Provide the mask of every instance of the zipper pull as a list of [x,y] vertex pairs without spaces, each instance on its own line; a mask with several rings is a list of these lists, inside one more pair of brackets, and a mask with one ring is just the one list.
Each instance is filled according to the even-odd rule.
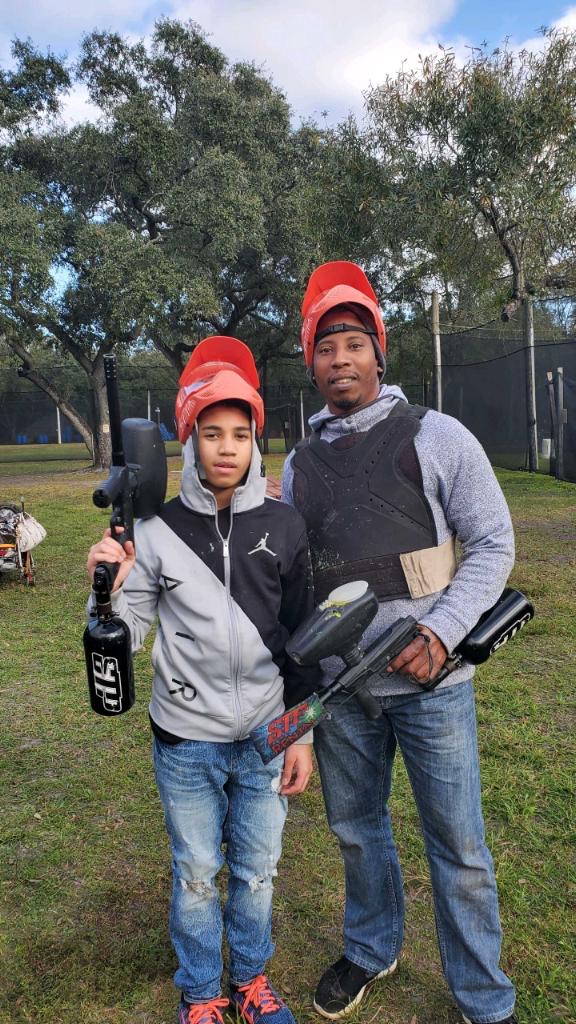
[[222,544],[223,542],[223,557],[228,559],[229,555],[229,544],[227,539],[223,539]]

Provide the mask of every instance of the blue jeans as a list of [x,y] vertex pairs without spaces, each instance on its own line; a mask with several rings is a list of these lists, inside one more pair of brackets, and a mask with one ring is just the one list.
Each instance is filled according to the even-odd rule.
[[438,940],[445,975],[458,1006],[467,1017],[483,1024],[500,1021],[514,1011],[514,986],[499,967],[501,936],[493,863],[485,842],[481,802],[473,685],[469,681],[429,693],[381,697],[382,718],[370,721],[355,700],[336,699],[327,706],[332,715],[316,726],[314,740],[330,827],[338,838],[345,868],[346,902],[344,926],[345,956],[370,972],[381,972],[397,958],[402,944],[404,917],[403,883],[387,807],[396,745],[400,746],[418,809],[431,875]]
[[[227,743],[186,741],[173,746],[154,739],[155,772],[172,851],[172,894],[169,930],[179,963],[174,979],[187,1001],[197,1003],[215,998],[221,993],[222,957],[222,935],[225,928],[230,954],[229,972],[232,983],[243,984],[262,972],[274,949],[271,933],[273,879],[281,850],[281,837],[288,801],[277,792],[283,760],[279,757],[265,767],[250,740]],[[228,893],[223,914],[215,878],[225,861],[229,868]]]

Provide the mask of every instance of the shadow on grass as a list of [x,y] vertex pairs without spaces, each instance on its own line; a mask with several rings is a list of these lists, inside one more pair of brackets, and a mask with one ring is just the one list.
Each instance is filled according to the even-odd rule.
[[[41,1019],[43,1007],[64,1010],[91,998],[95,1004],[108,1005],[131,1000],[131,995],[150,983],[163,982],[171,977],[175,966],[167,931],[168,891],[162,896],[140,890],[136,894],[128,883],[125,889],[114,884],[79,901],[72,914],[70,905],[53,907],[54,925],[37,932],[31,926],[26,934],[19,932],[16,941],[10,943],[1,1010],[18,1008],[23,1020]],[[59,912],[67,916],[58,917]]]

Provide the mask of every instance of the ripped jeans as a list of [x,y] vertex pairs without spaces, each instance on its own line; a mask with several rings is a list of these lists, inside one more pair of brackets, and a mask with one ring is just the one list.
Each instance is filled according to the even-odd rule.
[[[215,998],[221,993],[222,959],[222,936],[225,928],[230,953],[229,972],[232,983],[243,984],[262,972],[274,949],[271,933],[273,879],[281,851],[281,836],[287,810],[287,799],[278,794],[282,756],[265,766],[250,740],[227,743],[185,741],[172,746],[154,738],[154,766],[172,852],[172,895],[170,917],[170,935],[179,963],[174,980],[188,1002],[197,1003]],[[215,876],[226,861],[229,870],[228,893],[222,912]]]

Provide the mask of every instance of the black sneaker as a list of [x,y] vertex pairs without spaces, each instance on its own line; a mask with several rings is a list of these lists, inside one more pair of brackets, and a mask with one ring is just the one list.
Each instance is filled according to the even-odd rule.
[[376,974],[366,971],[343,956],[323,974],[318,985],[315,995],[313,1005],[317,1012],[328,1019],[336,1020],[350,1013],[361,1001],[367,989],[377,980],[394,972],[397,966],[396,960],[386,969]]

